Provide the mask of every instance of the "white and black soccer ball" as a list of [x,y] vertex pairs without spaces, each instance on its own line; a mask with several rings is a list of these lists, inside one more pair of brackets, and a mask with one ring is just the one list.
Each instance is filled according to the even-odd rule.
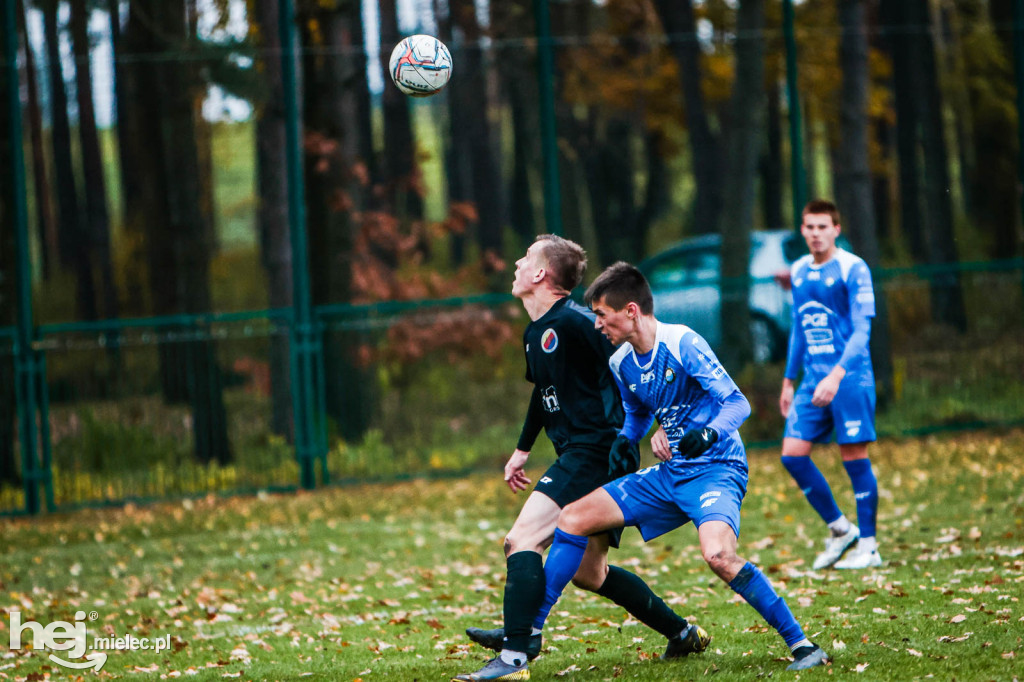
[[445,87],[450,78],[452,70],[452,60],[448,48],[439,40],[432,36],[419,34],[407,37],[398,43],[392,52],[389,63],[390,75],[397,88],[405,94],[416,97],[427,97],[435,94]]

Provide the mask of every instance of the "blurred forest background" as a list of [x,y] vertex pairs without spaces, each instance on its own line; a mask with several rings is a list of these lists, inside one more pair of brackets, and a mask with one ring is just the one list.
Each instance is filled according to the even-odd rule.
[[[519,335],[526,320],[508,294],[514,262],[537,234],[556,229],[588,248],[591,277],[614,260],[638,261],[687,236],[718,232],[723,238],[722,281],[737,290],[722,306],[723,359],[756,403],[748,439],[777,439],[782,422],[772,412],[780,369],[751,366],[746,288],[751,229],[795,228],[797,198],[833,197],[851,245],[877,272],[887,269],[873,341],[883,401],[895,406],[889,432],[1020,419],[1022,297],[1019,120],[1022,21],[1010,0],[809,0],[793,3],[797,101],[787,95],[784,3],[778,0],[550,0],[550,42],[539,43],[534,1],[294,0],[308,257],[321,387],[324,480],[456,470],[506,457],[526,406]],[[0,71],[0,491],[0,510],[19,508],[26,464],[18,434],[15,147],[24,151],[32,271],[33,348],[43,363],[43,459],[64,503],[295,483],[289,347],[293,285],[280,5],[277,0],[17,0],[15,31],[2,37],[18,68]],[[436,34],[453,52],[453,78],[441,95],[423,100],[402,96],[389,82],[385,64],[394,44],[411,33]],[[538,45],[552,49],[558,187],[553,188],[543,140],[545,90]],[[545,216],[545,188],[561,200],[557,226]],[[23,140],[11,139],[12,110],[21,117]]]

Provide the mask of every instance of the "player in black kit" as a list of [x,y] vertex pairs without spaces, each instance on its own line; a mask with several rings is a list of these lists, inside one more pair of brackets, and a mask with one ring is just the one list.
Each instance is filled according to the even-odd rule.
[[[615,349],[594,327],[594,313],[571,300],[568,293],[582,281],[587,256],[578,244],[554,235],[540,235],[517,263],[512,293],[521,300],[532,321],[524,333],[527,380],[535,385],[518,445],[505,466],[505,481],[513,492],[525,491],[532,482],[523,471],[533,445],[543,427],[559,455],[528,497],[503,545],[508,564],[504,598],[504,628],[493,630],[469,628],[466,633],[473,641],[500,652],[477,672],[456,676],[453,681],[492,680],[527,680],[531,676],[527,662],[541,652],[541,633],[531,626],[544,596],[543,551],[551,544],[561,508],[610,481],[638,469],[640,456],[634,444],[618,435],[624,419],[622,403],[607,361]],[[678,616],[635,574],[607,563],[608,547],[617,544],[621,529],[589,538],[583,561],[573,583],[608,598],[669,639],[664,658],[674,658],[705,650],[710,638],[704,630]]]

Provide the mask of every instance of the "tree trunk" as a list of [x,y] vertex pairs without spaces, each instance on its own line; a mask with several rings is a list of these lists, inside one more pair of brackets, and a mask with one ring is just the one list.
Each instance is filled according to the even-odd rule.
[[[842,32],[840,47],[840,64],[842,75],[840,99],[843,103],[841,112],[837,176],[837,199],[843,215],[843,224],[854,248],[875,273],[882,266],[876,227],[869,157],[869,124],[868,111],[870,78],[869,72],[866,9],[864,0],[840,0],[838,17]],[[875,297],[876,312],[871,335],[871,352],[880,403],[886,404],[892,396],[893,386],[892,355],[885,292],[878,286]]]
[[[447,123],[449,134],[443,151],[448,203],[461,202],[472,202],[471,162],[469,141],[462,132],[468,125],[469,99],[473,96],[461,75],[451,81],[447,87],[448,118]],[[453,23],[450,13],[443,13],[438,3],[435,14],[439,35],[449,48],[452,55],[454,68],[462,72],[461,59],[461,43],[454,39],[452,28]],[[463,232],[453,232],[449,239],[450,260],[452,265],[457,267],[465,264],[469,257],[467,252],[471,236]]]
[[78,318],[82,320],[95,320],[97,316],[96,295],[91,263],[90,243],[86,224],[79,212],[78,195],[73,166],[68,105],[61,60],[57,11],[59,6],[57,0],[47,0],[41,4],[44,17],[44,30],[47,52],[50,87],[51,117],[51,137],[56,185],[61,258],[62,264],[73,268],[76,280],[76,305]]
[[27,107],[28,126],[30,131],[33,183],[36,207],[37,231],[40,248],[41,274],[43,280],[48,280],[59,258],[59,245],[56,222],[51,201],[51,192],[43,140],[43,127],[35,64],[35,55],[27,35],[25,10],[23,0],[18,0],[18,29],[21,37],[25,58],[26,83],[28,100]]
[[84,181],[86,213],[85,220],[90,252],[94,255],[100,274],[103,316],[107,319],[117,319],[119,308],[111,254],[110,227],[103,161],[98,136],[93,98],[93,89],[88,32],[89,13],[84,0],[71,0],[71,31],[76,67],[76,85],[79,120],[79,135],[82,171]]
[[108,0],[114,63],[116,114],[118,144],[119,176],[121,184],[121,244],[125,257],[124,262],[130,264],[120,273],[124,287],[125,296],[122,314],[129,316],[143,316],[147,312],[143,294],[146,288],[144,265],[146,259],[144,231],[146,203],[145,198],[155,190],[146,182],[141,157],[148,157],[146,139],[138,126],[139,116],[131,113],[145,101],[140,91],[140,64],[134,60],[122,59],[126,47],[122,31],[119,0]]
[[[943,116],[943,103],[939,84],[934,43],[929,30],[922,35],[922,49],[915,57],[924,94],[917,102],[921,125],[920,143],[923,151],[924,208],[928,227],[925,241],[930,264],[954,264],[958,261],[953,222],[953,208],[949,192],[950,178],[948,155]],[[933,276],[931,283],[931,304],[933,321],[965,332],[967,321],[959,275],[952,272]],[[914,12],[912,19],[917,26],[932,26],[927,0],[914,0],[911,4]]]
[[991,236],[987,245],[989,258],[1000,259],[1021,255],[1021,220],[1019,195],[1018,144],[1010,143],[1017,140],[1017,109],[1015,101],[1015,74],[1013,62],[1013,13],[1009,1],[983,3],[976,0],[970,3],[962,1],[957,3],[960,25],[966,27],[969,35],[961,38],[975,45],[983,41],[989,49],[965,51],[966,71],[965,78],[970,127],[966,132],[973,145],[974,154],[968,181],[971,203],[968,210],[973,224],[982,233]]
[[765,226],[769,229],[793,228],[784,223],[782,208],[783,192],[782,123],[780,89],[771,85],[767,89],[766,149],[761,157],[759,167],[761,182],[761,206]]
[[[303,30],[304,57],[303,62],[306,194],[313,301],[318,305],[351,301],[352,295],[352,261],[357,225],[353,224],[353,213],[365,209],[364,189],[353,172],[359,159],[355,156],[360,136],[370,137],[356,107],[349,106],[360,89],[366,90],[365,75],[345,61],[353,51],[362,49],[362,25],[359,3],[349,2],[334,8],[310,7],[300,21],[304,27],[315,21],[326,43],[318,45],[310,32]],[[324,338],[324,358],[327,376],[333,379],[326,384],[327,411],[336,422],[343,439],[357,441],[369,427],[375,410],[374,379],[370,370],[358,364],[356,355],[360,338],[352,332],[329,331]]]
[[[143,8],[138,0],[131,5],[127,42],[146,51],[139,63],[139,83],[150,83],[147,93],[129,112],[142,139],[147,141],[147,153],[137,158],[149,188],[143,200],[149,270],[154,312],[159,315],[204,313],[212,310],[209,286],[210,230],[201,207],[202,198],[193,104],[198,86],[191,59],[167,60],[167,53],[180,54],[192,48],[184,0],[155,0]],[[187,401],[192,408],[195,456],[201,462],[228,463],[232,457],[227,434],[222,372],[216,359],[216,344],[206,337],[205,330],[179,330],[188,333],[184,340],[163,339],[159,347],[162,384],[167,401]]]
[[531,182],[531,169],[539,173],[540,162],[535,143],[537,136],[535,131],[539,130],[539,121],[536,112],[538,98],[535,81],[525,82],[518,80],[514,82],[506,81],[506,90],[510,104],[514,142],[513,147],[513,172],[509,194],[510,200],[510,220],[512,228],[519,240],[520,251],[526,250],[537,232],[534,200],[538,197]]
[[920,164],[918,156],[918,135],[919,123],[918,102],[923,96],[914,65],[920,54],[922,40],[919,29],[914,27],[908,13],[907,2],[886,2],[881,5],[883,22],[890,27],[889,47],[893,69],[893,89],[897,121],[897,153],[899,161],[900,210],[900,226],[910,252],[920,263],[926,254],[924,226],[922,222],[923,210],[920,180]]
[[669,186],[670,172],[665,159],[665,153],[662,147],[664,143],[664,132],[659,130],[645,132],[644,139],[646,166],[646,186],[637,221],[637,237],[633,246],[637,254],[644,255],[646,244],[646,236],[655,220],[669,204],[671,191]]
[[508,193],[508,208],[510,225],[518,240],[516,252],[524,252],[537,233],[537,213],[541,207],[537,201],[541,194],[536,178],[541,174],[540,126],[538,105],[539,99],[536,50],[524,50],[522,40],[534,34],[532,3],[522,0],[511,1],[491,4],[491,28],[495,42],[495,62],[504,66],[497,71],[501,82],[501,90],[507,101],[511,116],[513,165]]
[[417,220],[423,217],[423,199],[420,192],[421,176],[409,109],[409,98],[393,86],[388,75],[390,54],[400,39],[397,20],[396,0],[382,0],[378,3],[380,14],[380,57],[385,75],[385,86],[382,95],[382,104],[384,127],[384,149],[380,179],[385,190],[386,203],[402,219]]
[[[688,130],[691,149],[691,161],[697,190],[693,210],[692,233],[708,233],[716,230],[723,203],[722,187],[723,183],[722,155],[721,142],[711,129],[701,85],[701,51],[698,41],[692,0],[655,0],[655,6],[679,66],[680,81],[684,99],[685,121]],[[759,82],[756,88],[762,89]]]
[[[265,55],[260,70],[267,97],[256,110],[257,175],[258,199],[257,222],[261,248],[261,260],[267,275],[270,308],[285,308],[293,305],[292,254],[290,239],[287,174],[283,170],[287,167],[283,76],[280,56],[279,17],[278,0],[258,0],[254,8],[254,20],[259,29],[261,55]],[[294,436],[292,410],[289,336],[282,331],[270,337],[270,369],[272,414],[271,429],[292,443]]]
[[465,95],[462,104],[468,108],[464,111],[465,127],[460,129],[459,135],[464,136],[469,147],[470,195],[478,210],[477,239],[481,253],[491,252],[500,256],[503,250],[502,233],[505,224],[501,193],[503,185],[496,157],[498,132],[492,121],[489,75],[482,42],[483,35],[477,19],[476,4],[471,0],[452,0],[449,5],[454,28],[459,29],[463,42],[457,62],[461,73],[460,79]]
[[604,117],[602,139],[594,139],[589,147],[590,164],[593,168],[587,188],[590,194],[594,223],[598,239],[598,250],[603,266],[619,260],[637,262],[641,255],[638,243],[644,235],[639,234],[635,201],[635,170],[632,163],[631,142],[631,131],[641,126],[623,116],[614,115]]
[[718,228],[721,234],[721,267],[722,297],[721,314],[722,346],[717,352],[724,366],[732,373],[739,372],[753,358],[750,328],[750,231],[754,220],[755,198],[755,181],[762,143],[762,120],[764,109],[764,37],[764,0],[741,0],[738,11],[735,54],[736,72],[731,103],[732,115],[727,147],[727,195],[731,198],[725,205]]
[[594,221],[587,210],[588,196],[586,189],[585,164],[580,161],[588,149],[581,141],[587,139],[586,120],[578,120],[573,105],[560,95],[559,62],[568,58],[558,54],[557,45],[569,42],[571,38],[585,32],[581,27],[587,26],[572,2],[550,4],[551,35],[555,46],[553,50],[554,74],[552,83],[555,111],[556,151],[559,170],[559,192],[561,199],[561,221],[564,236],[590,248],[597,240],[590,238]]

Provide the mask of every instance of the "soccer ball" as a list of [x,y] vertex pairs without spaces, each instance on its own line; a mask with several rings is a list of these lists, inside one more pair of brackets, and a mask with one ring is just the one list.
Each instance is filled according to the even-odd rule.
[[436,94],[448,83],[452,69],[451,55],[447,47],[435,37],[427,35],[414,35],[405,38],[396,45],[391,55],[389,65],[391,77],[397,88],[405,94],[416,97],[427,97]]

